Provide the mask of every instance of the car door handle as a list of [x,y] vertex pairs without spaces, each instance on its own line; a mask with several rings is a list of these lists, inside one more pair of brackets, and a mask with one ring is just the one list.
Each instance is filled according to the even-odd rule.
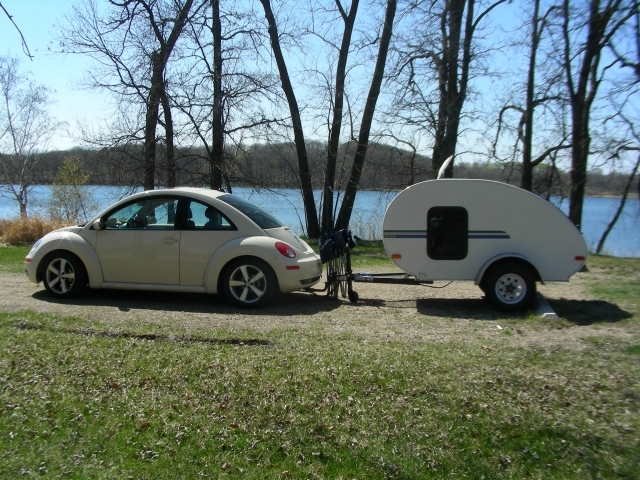
[[174,244],[174,243],[178,242],[178,240],[177,238],[169,237],[164,239],[164,243],[168,245]]

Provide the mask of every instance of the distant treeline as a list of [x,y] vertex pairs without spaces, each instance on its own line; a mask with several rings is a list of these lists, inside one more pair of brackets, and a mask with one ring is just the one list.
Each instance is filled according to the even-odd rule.
[[[93,149],[75,148],[70,150],[45,152],[35,168],[32,179],[36,184],[51,184],[64,158],[75,157],[79,160],[84,171],[91,174],[89,183],[96,185],[138,186],[142,184],[143,172],[142,146],[130,146],[125,149]],[[244,146],[234,152],[226,151],[226,160],[229,174],[228,183],[231,187],[282,188],[298,188],[299,181],[295,148],[293,143],[257,144]],[[380,143],[371,143],[361,177],[360,190],[400,190],[412,184],[432,178],[431,159],[426,156]],[[205,149],[185,148],[180,150],[177,160],[178,172],[178,185],[207,187],[209,163]],[[496,180],[518,185],[520,181],[520,173],[517,165],[483,162],[471,164],[459,163],[454,166],[454,177]],[[620,196],[629,174],[613,172],[607,174],[598,170],[588,173],[587,196]],[[557,170],[538,168],[534,177],[534,191],[541,195],[568,195],[570,184],[568,172]],[[321,190],[327,153],[326,144],[322,142],[308,142],[307,149],[314,187]],[[337,178],[340,183],[340,188],[344,188],[349,175],[351,158],[355,152],[355,142],[349,142],[340,147]],[[158,156],[158,180],[161,184],[165,172],[162,152]],[[8,182],[0,171],[0,183]],[[638,185],[631,192],[638,192]]]

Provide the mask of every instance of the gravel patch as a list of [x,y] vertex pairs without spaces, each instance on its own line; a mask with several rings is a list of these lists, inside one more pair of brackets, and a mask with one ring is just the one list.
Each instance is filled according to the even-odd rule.
[[255,335],[267,335],[270,331],[287,329],[310,335],[321,333],[354,336],[362,341],[441,342],[455,340],[473,341],[498,340],[522,347],[553,348],[582,348],[586,339],[595,335],[614,336],[631,342],[638,339],[638,333],[627,326],[619,326],[617,321],[625,318],[625,313],[616,306],[591,297],[584,286],[587,273],[576,274],[569,283],[557,283],[539,286],[539,290],[561,317],[577,305],[590,309],[598,307],[611,322],[592,324],[571,320],[571,313],[561,321],[532,322],[535,312],[513,315],[498,313],[486,302],[480,289],[471,282],[436,283],[432,287],[355,283],[354,288],[361,299],[354,305],[346,299],[327,299],[322,293],[314,294],[299,292],[280,296],[271,306],[258,310],[242,310],[231,307],[219,296],[149,292],[131,292],[111,290],[90,290],[83,296],[64,302],[50,297],[41,285],[34,285],[21,274],[0,273],[0,312],[30,311],[71,316],[113,325],[115,329],[133,322],[159,328],[176,327],[189,333],[204,329],[218,329],[241,335],[251,332]]

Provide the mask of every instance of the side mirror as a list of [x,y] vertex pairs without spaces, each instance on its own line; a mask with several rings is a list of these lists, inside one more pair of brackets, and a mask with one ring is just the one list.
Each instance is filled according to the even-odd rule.
[[100,230],[103,228],[103,224],[101,219],[98,219],[94,221],[93,226],[95,230]]

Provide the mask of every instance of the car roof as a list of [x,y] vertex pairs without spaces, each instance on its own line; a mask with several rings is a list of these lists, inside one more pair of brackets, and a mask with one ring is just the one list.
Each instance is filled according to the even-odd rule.
[[211,198],[215,198],[227,194],[226,192],[204,188],[190,187],[177,187],[173,188],[150,190],[140,193],[145,193],[153,195],[174,194],[182,194],[199,195]]
[[200,200],[206,202],[228,194],[224,192],[204,188],[186,187],[175,187],[177,188],[172,188],[148,190],[136,193],[122,199],[112,204],[98,214],[97,218],[99,218],[107,212],[119,207],[122,205],[132,201],[138,201],[141,199],[165,195],[186,195]]

